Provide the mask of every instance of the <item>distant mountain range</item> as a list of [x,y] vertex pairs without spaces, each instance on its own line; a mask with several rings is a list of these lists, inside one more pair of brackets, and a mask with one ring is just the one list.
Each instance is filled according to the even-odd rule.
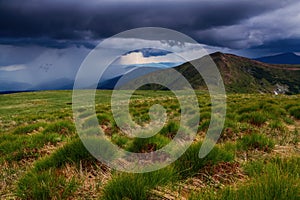
[[21,82],[4,81],[0,81],[0,92],[6,92],[18,90],[19,91],[27,90],[32,87],[32,85],[27,83]]
[[73,89],[74,81],[74,80],[66,78],[59,78],[61,79],[56,79],[52,81],[45,82],[38,85],[30,88],[30,90],[69,90]]
[[59,79],[55,79],[55,80],[42,83],[35,86],[32,85],[27,83],[19,82],[0,82],[0,93],[2,94],[6,93],[10,93],[26,91],[48,90],[69,90],[73,89],[74,80],[69,79],[65,78],[61,78]]
[[254,59],[265,63],[274,64],[300,64],[300,56],[299,56],[294,53],[282,53],[284,54],[279,54],[271,56],[264,57],[258,58]]
[[[300,57],[295,54],[291,53],[268,57],[259,58],[254,60],[230,54],[225,54],[217,52],[210,55],[210,56],[216,64],[222,76],[225,86],[227,92],[246,93],[260,92],[263,93],[282,93],[291,94],[300,93],[300,65],[295,65]],[[113,89],[120,80],[120,85],[130,84],[134,82],[137,83],[145,79],[154,80],[158,77],[162,79],[170,79],[170,81],[176,81],[176,77],[162,77],[170,68],[165,68],[141,66],[132,69],[124,74],[112,78],[99,83],[97,87],[99,89]],[[74,80],[63,78],[43,83],[34,87],[29,84],[18,82],[0,82],[0,94],[6,91],[37,90],[68,90],[73,88]],[[198,71],[188,62],[173,68],[182,74],[189,82],[194,89],[205,89],[206,85]],[[142,89],[165,89],[164,87],[152,84],[147,85],[142,87]],[[208,57],[206,56],[190,62],[204,62]],[[284,64],[269,64],[260,61],[280,63],[280,58]]]

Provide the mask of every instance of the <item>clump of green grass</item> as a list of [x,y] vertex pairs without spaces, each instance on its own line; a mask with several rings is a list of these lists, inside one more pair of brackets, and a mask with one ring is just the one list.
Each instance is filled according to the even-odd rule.
[[268,118],[264,113],[260,112],[252,112],[250,113],[245,113],[240,116],[239,121],[242,122],[247,122],[256,126],[260,126],[264,124],[267,120]]
[[257,102],[253,102],[255,103],[251,103],[249,106],[249,104],[245,106],[242,106],[237,112],[238,114],[249,113],[254,112],[259,110],[259,104]]
[[104,190],[104,194],[102,198],[106,200],[130,199],[134,200],[147,199],[151,190],[158,186],[167,184],[167,183],[176,181],[187,176],[191,176],[198,172],[200,169],[206,165],[213,165],[219,162],[224,161],[233,161],[234,157],[233,150],[232,146],[229,145],[221,147],[216,147],[203,159],[199,159],[198,155],[200,149],[201,143],[198,143],[191,146],[184,154],[180,159],[176,161],[171,165],[166,168],[154,172],[139,174],[133,174],[123,173],[116,176],[105,186]]
[[272,120],[269,125],[269,127],[273,130],[284,131],[284,127],[283,123],[279,120]]
[[240,139],[238,140],[237,144],[237,148],[241,150],[253,150],[255,149],[263,151],[269,152],[273,149],[275,145],[274,141],[263,134],[255,133],[251,134],[249,134],[244,136]]
[[285,123],[288,124],[294,124],[294,120],[289,117],[284,117],[282,118]]
[[36,162],[34,168],[39,171],[43,170],[47,170],[47,169],[60,167],[67,163],[72,163],[79,164],[80,160],[95,160],[95,158],[90,155],[90,154],[83,144],[79,138],[77,138],[57,150],[49,156],[42,159]]
[[297,119],[300,119],[300,106],[298,107],[294,107],[290,108],[289,112],[291,112],[289,113]]
[[192,144],[189,148],[178,160],[174,162],[174,167],[184,179],[184,177],[192,176],[197,173],[198,173],[200,169],[207,165],[214,165],[220,162],[229,162],[234,160],[234,151],[225,147],[223,147],[215,146],[207,156],[201,159],[199,157],[199,151],[201,147],[202,144],[203,143],[199,142],[195,144]]
[[162,169],[157,171],[139,174],[126,173],[122,173],[113,177],[113,178],[104,188],[103,193],[103,197],[100,199],[109,200],[125,200],[123,199],[140,200],[147,199],[151,190],[158,186],[162,186],[167,184],[173,181],[177,180],[177,175],[173,168],[169,166],[169,167]]
[[42,147],[46,144],[51,144],[55,145],[58,142],[62,140],[61,136],[55,133],[47,134],[47,135],[40,133],[36,133],[38,134],[30,135],[25,135],[5,134],[0,136],[0,161],[17,161],[28,158],[36,158],[40,156],[37,150]]
[[297,145],[300,141],[300,134],[298,130],[299,129],[295,129],[293,135],[293,137],[291,142],[295,145]]
[[117,134],[113,134],[111,138],[112,142],[114,143],[120,147],[126,148],[126,146],[129,142],[131,140],[127,137],[123,135]]
[[58,121],[58,122],[48,125],[43,132],[45,134],[53,133],[57,133],[61,135],[71,135],[75,133],[75,127],[73,123],[69,121]]
[[202,120],[204,121],[200,122],[200,126],[199,124],[198,130],[203,131],[207,130],[210,124],[210,120]]
[[132,143],[128,149],[129,151],[138,153],[145,152],[151,152],[160,149],[166,145],[170,142],[170,139],[166,137],[159,134],[156,134],[155,136],[147,138],[135,138]]
[[73,192],[78,188],[78,184],[74,178],[70,180],[66,180],[66,178],[56,173],[52,170],[48,170],[40,173],[36,173],[32,172],[28,173],[18,181],[18,186],[16,191],[16,195],[21,199],[45,200],[48,199],[68,199]]
[[300,172],[299,168],[300,162],[300,157],[294,158],[283,159],[277,158],[267,162],[263,161],[256,161],[249,164],[245,167],[246,173],[252,178],[247,183],[239,184],[235,187],[231,187],[229,186],[217,191],[212,189],[203,192],[192,196],[190,200],[202,199],[206,199],[229,200],[240,200],[238,199],[258,200],[262,199],[267,200],[272,200],[276,199],[285,200],[294,200],[299,199],[300,195]]
[[34,132],[32,131],[37,131],[41,128],[44,128],[47,124],[48,123],[44,123],[38,122],[40,123],[36,123],[22,126],[17,127],[13,132],[13,134],[26,134]]
[[99,124],[106,125],[107,125],[111,123],[111,117],[109,115],[105,114],[98,114],[97,117]]
[[206,119],[206,120],[210,120],[211,116],[211,113],[209,112],[204,112],[200,113],[200,121],[202,121]]
[[285,116],[286,114],[286,110],[285,110],[278,105],[279,104],[273,103],[269,103],[265,101],[261,101],[263,102],[259,103],[260,109],[264,112],[268,113],[268,116],[273,118],[275,119],[279,116]]
[[175,138],[173,137],[177,134],[177,130],[178,131],[180,126],[179,125],[178,123],[171,121],[171,122],[167,124],[167,125],[163,127],[159,133],[162,135],[163,135],[169,138]]
[[286,110],[290,110],[290,108],[295,107],[298,105],[298,102],[294,101],[296,102],[291,102],[287,103],[284,107]]
[[[92,163],[96,162],[96,158],[94,158],[91,154],[85,147],[82,141],[78,137],[57,150],[49,156],[47,156],[35,162],[34,167],[19,180],[17,186],[18,186],[17,191],[18,196],[24,199],[63,199],[70,198],[70,195],[75,191],[78,184],[74,179],[68,181],[62,176],[58,173],[54,173],[67,164],[74,164],[80,167],[80,161],[87,161],[92,164]],[[90,137],[88,138],[82,138],[89,146],[92,152],[104,151],[108,149],[107,146],[103,145],[105,143],[101,143],[95,138]],[[104,159],[114,158],[110,151],[109,154],[103,156]]]

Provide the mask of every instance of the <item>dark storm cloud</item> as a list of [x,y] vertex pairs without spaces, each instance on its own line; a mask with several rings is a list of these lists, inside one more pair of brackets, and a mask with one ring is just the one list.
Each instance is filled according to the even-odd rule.
[[19,37],[14,38],[10,37],[11,38],[0,37],[0,44],[5,45],[21,46],[36,45],[44,47],[49,48],[63,49],[71,46],[82,47],[84,47],[88,49],[92,49],[96,47],[96,46],[95,42],[82,40],[59,40],[48,38],[41,37],[33,38],[22,38],[24,37],[18,38]]
[[298,39],[285,39],[283,40],[279,40],[268,42],[263,45],[255,46],[250,48],[249,50],[254,51],[260,51],[265,53],[263,54],[269,54],[282,53],[283,48],[285,51],[286,52],[300,52],[300,40]]
[[[56,48],[64,48],[72,44],[86,46],[92,48],[92,44],[83,41],[95,40],[108,37],[128,29],[146,26],[154,26],[170,28],[187,34],[201,41],[213,44],[212,38],[208,37],[200,39],[197,33],[204,30],[237,24],[252,17],[281,7],[285,3],[270,1],[209,1],[166,1],[162,2],[156,1],[117,1],[113,2],[103,1],[70,1],[66,0],[58,1],[43,1],[31,0],[27,1],[15,0],[6,1],[0,1],[0,43],[5,44],[21,45],[31,43]],[[215,43],[221,46],[223,42]],[[61,40],[65,42],[57,42]]]

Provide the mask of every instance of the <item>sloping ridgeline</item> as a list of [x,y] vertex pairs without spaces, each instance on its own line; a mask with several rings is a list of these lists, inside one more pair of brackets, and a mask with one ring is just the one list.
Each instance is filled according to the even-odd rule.
[[[216,64],[222,76],[225,86],[227,92],[240,93],[254,93],[258,92],[263,93],[275,93],[295,94],[300,93],[300,65],[280,65],[268,64],[242,57],[230,54],[225,54],[218,52],[210,55],[213,60]],[[191,63],[198,63],[201,68],[206,70],[210,70],[208,55],[199,59],[181,65],[174,68],[186,78],[194,89],[205,89],[206,87],[204,80],[198,72],[192,65]],[[160,70],[135,79],[126,85],[129,87],[133,83],[138,83],[145,82],[145,80],[164,80],[169,83],[171,82],[180,86],[178,77],[172,75],[169,69],[163,69],[165,70]],[[166,89],[165,87],[155,84],[148,84],[140,88],[143,89],[150,89],[159,90]],[[212,78],[215,75],[211,74]],[[177,89],[183,89],[182,87]]]

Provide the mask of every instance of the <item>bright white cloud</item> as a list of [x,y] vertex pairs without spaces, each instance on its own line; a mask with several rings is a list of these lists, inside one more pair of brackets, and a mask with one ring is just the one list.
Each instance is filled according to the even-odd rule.
[[174,54],[170,54],[159,56],[144,57],[142,52],[133,52],[131,53],[123,56],[122,55],[120,59],[119,64],[124,65],[143,64],[154,63],[171,62],[173,63],[184,62],[184,59],[180,58],[182,57],[177,56]]
[[4,66],[0,67],[0,71],[4,71],[9,72],[23,70],[27,68],[25,65],[10,65],[8,66]]
[[201,44],[195,43],[188,43],[188,42],[177,44],[172,41],[173,40],[168,41],[162,40],[150,40],[135,38],[111,38],[108,40],[104,40],[101,46],[106,48],[110,50],[114,49],[118,50],[119,49],[125,52],[146,48],[150,48],[172,52],[168,54],[164,55],[156,56],[144,57],[142,52],[133,52],[120,57],[116,64],[127,65],[138,64],[157,63],[168,62],[177,63],[184,62],[199,58],[209,54],[210,53],[215,51],[215,48]]

